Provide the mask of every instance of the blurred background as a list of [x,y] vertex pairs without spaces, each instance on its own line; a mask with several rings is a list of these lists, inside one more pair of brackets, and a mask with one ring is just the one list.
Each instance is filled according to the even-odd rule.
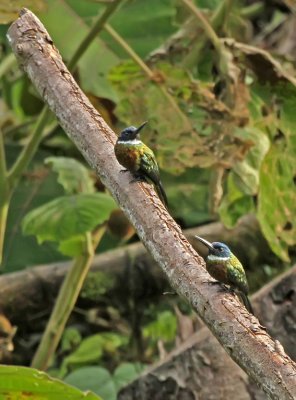
[[202,325],[186,303],[173,294],[162,295],[170,289],[160,270],[145,252],[133,228],[52,115],[44,109],[43,101],[18,65],[6,38],[7,29],[23,5],[34,12],[43,23],[81,88],[109,125],[118,133],[125,127],[149,121],[140,138],[155,151],[161,171],[162,180],[168,196],[170,212],[194,246],[193,234],[228,243],[244,264],[252,292],[261,288],[274,277],[288,270],[295,260],[296,228],[296,135],[295,131],[296,61],[296,7],[293,0],[194,0],[128,0],[124,1],[76,0],[48,0],[6,1],[0,2],[0,235],[1,269],[0,284],[4,294],[0,301],[3,341],[0,354],[2,363],[30,365],[54,304],[59,286],[67,271],[80,260],[89,243],[97,255],[90,254],[83,262],[95,265],[83,284],[82,291],[65,328],[56,352],[46,362],[48,372],[82,389],[91,389],[105,399],[115,399],[120,388],[190,337]]

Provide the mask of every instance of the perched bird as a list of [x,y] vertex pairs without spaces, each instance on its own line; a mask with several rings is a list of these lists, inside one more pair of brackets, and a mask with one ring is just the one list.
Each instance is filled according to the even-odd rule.
[[161,182],[158,165],[153,151],[140,140],[139,135],[140,132],[147,122],[147,121],[137,128],[133,126],[125,128],[120,134],[115,145],[115,154],[118,161],[121,165],[134,174],[136,178],[144,180],[148,179],[152,181],[161,200],[167,208],[168,204],[167,197]]
[[244,269],[241,263],[235,255],[234,255],[226,244],[219,242],[215,242],[211,243],[204,239],[198,236],[194,236],[203,244],[208,247],[209,251],[206,261],[206,269],[212,277],[218,281],[230,286],[238,295],[249,312],[254,313],[250,302],[248,298],[248,283]]

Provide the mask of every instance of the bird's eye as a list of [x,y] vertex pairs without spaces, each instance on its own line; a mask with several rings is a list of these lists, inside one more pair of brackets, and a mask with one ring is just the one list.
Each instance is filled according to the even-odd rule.
[[217,249],[221,252],[224,250],[222,249],[224,248],[220,247]]

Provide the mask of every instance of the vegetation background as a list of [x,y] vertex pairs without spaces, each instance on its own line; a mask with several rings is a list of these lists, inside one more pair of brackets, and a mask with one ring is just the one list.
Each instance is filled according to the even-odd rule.
[[[64,284],[64,291],[51,318],[56,337],[53,349],[45,338],[35,354],[52,307],[33,315],[2,315],[3,330],[9,331],[2,352],[2,363],[32,365],[83,390],[89,389],[104,399],[115,400],[118,390],[175,345],[181,323],[187,318],[196,322],[188,306],[175,296],[157,296],[148,281],[145,287],[131,288],[121,297],[114,293],[114,273],[91,272],[84,280],[95,253],[114,250],[126,243],[137,241],[134,230],[55,120],[43,107],[43,103],[11,53],[6,37],[9,24],[16,19],[18,10],[23,6],[30,8],[42,21],[82,89],[116,133],[126,126],[150,121],[141,137],[156,153],[173,216],[184,230],[220,220],[228,229],[233,227],[244,217],[254,214],[266,241],[264,246],[249,249],[244,257],[249,261],[254,251],[264,256],[257,263],[247,262],[246,267],[252,292],[261,287],[274,276],[286,270],[295,259],[296,229],[296,145],[295,10],[294,1],[170,0],[83,1],[79,0],[36,0],[11,2],[1,0],[0,5],[0,31],[1,51],[0,74],[0,246],[2,274],[14,273],[36,265],[71,260],[73,264]],[[101,17],[107,12],[109,18],[104,26]],[[134,266],[132,256],[129,261],[131,270]],[[28,293],[28,303],[35,303]],[[82,285],[79,301],[74,306]],[[11,340],[16,348],[12,353]]]

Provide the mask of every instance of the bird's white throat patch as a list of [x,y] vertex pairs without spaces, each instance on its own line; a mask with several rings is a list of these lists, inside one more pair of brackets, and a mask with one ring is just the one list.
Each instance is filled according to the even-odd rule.
[[135,139],[130,140],[126,141],[122,140],[118,140],[118,142],[116,143],[121,144],[136,145],[142,144],[142,141],[138,139],[135,138]]
[[229,257],[222,257],[216,256],[212,254],[211,253],[208,257],[208,260],[211,261],[227,261],[231,258]]

